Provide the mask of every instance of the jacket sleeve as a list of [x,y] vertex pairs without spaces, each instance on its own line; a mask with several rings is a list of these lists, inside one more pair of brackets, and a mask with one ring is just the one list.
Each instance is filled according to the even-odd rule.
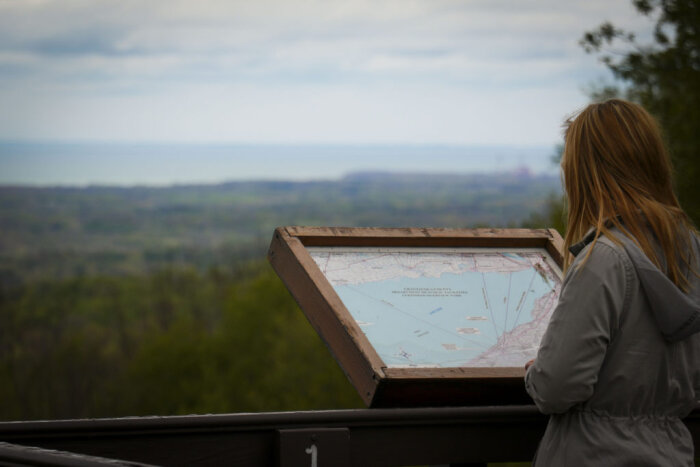
[[[558,304],[554,311],[541,343],[535,362],[528,370],[525,377],[526,389],[542,413],[563,413],[576,404],[586,401],[592,396],[609,342],[618,326],[620,316],[626,304],[629,289],[628,282],[633,274],[631,265],[623,253],[600,241],[594,244],[592,253],[580,269],[575,262],[564,281]],[[585,257],[586,250],[580,253],[579,258]]]

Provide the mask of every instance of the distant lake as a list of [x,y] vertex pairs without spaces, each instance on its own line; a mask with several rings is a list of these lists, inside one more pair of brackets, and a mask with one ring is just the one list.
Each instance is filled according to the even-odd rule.
[[448,173],[499,172],[526,169],[534,173],[557,174],[558,168],[550,161],[555,151],[554,146],[458,146],[436,145],[287,145],[104,143],[56,143],[0,142],[0,185],[160,185],[221,182],[243,180],[298,180],[335,179],[352,172],[370,171]]

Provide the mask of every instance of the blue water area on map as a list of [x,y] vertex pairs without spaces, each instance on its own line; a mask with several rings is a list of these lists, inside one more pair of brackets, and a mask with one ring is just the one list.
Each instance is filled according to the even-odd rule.
[[460,366],[492,347],[503,333],[511,330],[518,325],[531,321],[535,300],[551,292],[554,285],[546,280],[533,268],[511,273],[493,272],[467,272],[459,274],[446,273],[438,277],[403,278],[376,282],[336,286],[335,290],[387,366],[430,366],[453,367]]

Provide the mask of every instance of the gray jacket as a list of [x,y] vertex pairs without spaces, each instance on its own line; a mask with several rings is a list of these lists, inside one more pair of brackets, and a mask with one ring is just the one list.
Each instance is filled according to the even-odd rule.
[[[553,314],[534,363],[527,371],[525,379],[526,389],[540,410],[551,415],[545,434],[540,444],[534,466],[693,466],[693,439],[681,420],[694,408],[700,396],[700,308],[700,281],[692,273],[690,294],[684,294],[630,241],[619,232],[614,232],[624,245],[623,249],[602,235],[595,244],[587,263],[580,269],[575,269],[592,245],[579,246],[574,263],[564,279],[558,305]],[[700,271],[700,240],[694,236],[695,266]]]

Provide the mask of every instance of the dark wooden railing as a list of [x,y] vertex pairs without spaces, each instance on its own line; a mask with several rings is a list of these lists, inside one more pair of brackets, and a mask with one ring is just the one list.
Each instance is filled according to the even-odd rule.
[[[0,428],[0,465],[132,465],[136,463],[171,466],[196,466],[223,465],[246,466],[395,466],[425,464],[482,465],[487,462],[529,461],[532,457],[548,420],[532,406],[487,406],[431,408],[342,410],[218,415],[205,415],[78,420],[1,422]],[[697,453],[700,446],[700,409],[696,409],[685,421],[694,437]],[[100,458],[124,460],[122,464]]]

